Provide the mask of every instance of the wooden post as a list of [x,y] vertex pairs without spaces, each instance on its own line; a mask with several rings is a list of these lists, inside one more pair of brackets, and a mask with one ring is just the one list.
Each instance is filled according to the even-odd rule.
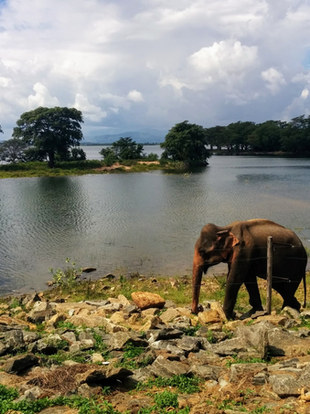
[[273,257],[273,251],[272,236],[269,236],[267,240],[267,291],[266,304],[266,308],[267,314],[271,314],[271,310],[272,292],[272,277]]

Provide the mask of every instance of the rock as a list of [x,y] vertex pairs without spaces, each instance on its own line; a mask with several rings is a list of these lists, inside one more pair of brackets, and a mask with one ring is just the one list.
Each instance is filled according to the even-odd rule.
[[261,363],[249,363],[245,364],[233,364],[231,365],[230,376],[230,382],[237,382],[246,377],[248,378],[252,378],[259,373],[263,372],[267,372],[267,364]]
[[34,343],[30,348],[31,353],[32,352],[37,352],[49,355],[56,353],[57,353],[59,347],[63,345],[63,339],[57,334],[51,334]]
[[93,368],[83,373],[76,376],[77,381],[81,384],[86,383],[89,385],[102,385],[100,386],[110,385],[116,382],[121,382],[129,376],[132,375],[132,371],[121,367],[117,368],[111,367],[113,368],[107,368]]
[[148,331],[146,336],[147,336],[149,343],[151,343],[160,340],[166,340],[175,339],[179,338],[183,336],[183,332],[181,330],[175,329],[172,327],[167,327],[160,329],[152,330]]
[[170,322],[179,316],[180,316],[180,314],[177,309],[173,308],[168,308],[166,311],[161,314],[160,318],[162,322],[166,324]]
[[28,313],[28,321],[34,323],[42,323],[49,320],[56,312],[55,307],[53,306],[48,302],[39,302],[39,301],[34,303],[33,309]]
[[9,359],[5,363],[2,368],[5,372],[18,375],[22,374],[26,371],[35,366],[39,364],[39,358],[36,356],[32,354],[27,354],[23,355],[19,355]]
[[307,355],[310,348],[310,338],[298,338],[294,334],[279,328],[275,328],[268,331],[268,351],[271,356],[282,356],[293,357],[297,355]]
[[21,319],[13,318],[6,315],[1,315],[0,318],[0,332],[3,331],[7,330],[8,327],[10,329],[8,330],[17,329],[28,329],[32,330],[36,329],[36,325],[33,324],[25,321]]
[[181,349],[187,353],[192,352],[197,352],[202,348],[202,344],[200,339],[199,338],[187,336],[183,336],[182,338],[176,340],[175,342],[177,347]]
[[202,312],[199,312],[198,317],[198,319],[199,323],[203,325],[211,323],[216,323],[221,321],[220,315],[219,314],[217,310],[211,309],[210,310],[206,310]]
[[131,296],[136,306],[141,309],[145,309],[154,307],[155,308],[163,308],[165,304],[165,300],[159,295],[155,293],[138,291],[132,293]]
[[150,371],[156,376],[169,378],[173,376],[174,375],[183,375],[187,374],[190,370],[190,368],[188,364],[182,362],[176,361],[171,361],[160,355],[156,359],[150,367]]
[[114,313],[113,313],[110,318],[110,322],[114,323],[115,324],[121,324],[125,322],[125,318],[124,313],[123,311],[119,311]]
[[222,370],[222,368],[217,366],[207,365],[201,365],[193,364],[190,369],[190,373],[199,377],[207,381],[207,380],[211,380],[218,381],[218,379]]
[[97,270],[95,267],[83,267],[82,269],[81,267],[81,272],[84,273],[89,273],[93,272]]
[[109,350],[122,350],[129,342],[137,346],[141,346],[143,347],[148,345],[148,342],[137,335],[138,334],[127,332],[118,332],[113,335],[110,336],[107,344]]

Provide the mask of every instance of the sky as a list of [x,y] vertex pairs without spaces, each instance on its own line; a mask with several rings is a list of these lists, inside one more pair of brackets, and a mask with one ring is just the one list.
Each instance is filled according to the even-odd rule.
[[241,121],[263,122],[267,120],[289,120],[296,116],[310,114],[310,0],[70,0],[0,0],[0,124],[3,130],[0,139],[9,139],[21,114],[41,106],[49,107],[60,106],[74,107],[82,111],[84,119],[83,129],[85,140],[110,134],[121,134],[125,131],[142,131],[150,136],[159,133],[163,137],[172,126],[185,120],[207,127]]

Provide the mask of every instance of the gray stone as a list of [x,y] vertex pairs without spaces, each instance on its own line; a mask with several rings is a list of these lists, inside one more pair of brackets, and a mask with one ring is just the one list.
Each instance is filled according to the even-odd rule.
[[211,380],[218,381],[218,379],[222,370],[222,368],[217,366],[207,365],[201,365],[193,364],[190,369],[190,373],[191,373],[207,381],[207,380]]
[[202,347],[201,341],[198,338],[194,337],[184,336],[181,338],[176,340],[176,346],[183,350],[187,352],[198,352]]
[[39,364],[39,358],[36,356],[32,354],[27,354],[25,355],[19,355],[12,358],[8,360],[2,368],[4,371],[8,373],[21,374],[33,367]]
[[127,343],[130,342],[137,346],[147,346],[148,342],[134,333],[126,332],[116,332],[115,334],[111,335],[110,334],[109,340],[107,345],[108,345],[109,350],[122,350]]
[[183,336],[183,332],[180,330],[172,328],[166,327],[162,329],[152,330],[151,330],[147,333],[147,337],[150,344],[151,343],[160,340],[167,340],[179,338]]
[[241,352],[247,352],[248,350],[246,343],[244,343],[238,338],[233,338],[219,343],[212,346],[212,351],[217,354],[221,356],[231,356],[237,354]]
[[267,364],[261,363],[249,363],[245,364],[233,364],[231,365],[230,376],[230,382],[236,382],[238,381],[246,376],[254,377],[257,374],[263,371],[267,373]]
[[177,361],[171,361],[167,359],[160,355],[156,359],[150,367],[151,372],[156,376],[160,377],[164,377],[168,378],[173,376],[174,375],[184,375],[188,373],[190,369],[189,365],[185,363]]
[[285,398],[283,397],[294,396],[299,396],[300,394],[299,388],[300,388],[299,382],[296,380],[296,376],[291,374],[286,374],[281,375],[270,375],[269,380],[270,385],[271,383],[272,389],[279,397]]
[[57,334],[51,334],[41,339],[36,342],[30,347],[30,351],[33,352],[41,352],[47,355],[50,355],[58,352],[59,346],[64,343],[63,342],[62,338]]

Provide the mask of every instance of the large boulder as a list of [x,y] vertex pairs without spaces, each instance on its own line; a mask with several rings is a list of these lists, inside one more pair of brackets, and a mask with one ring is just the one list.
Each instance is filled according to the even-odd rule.
[[132,299],[137,307],[143,310],[143,309],[154,308],[163,308],[165,304],[165,300],[159,295],[155,293],[139,291],[135,292],[134,291],[131,295]]

